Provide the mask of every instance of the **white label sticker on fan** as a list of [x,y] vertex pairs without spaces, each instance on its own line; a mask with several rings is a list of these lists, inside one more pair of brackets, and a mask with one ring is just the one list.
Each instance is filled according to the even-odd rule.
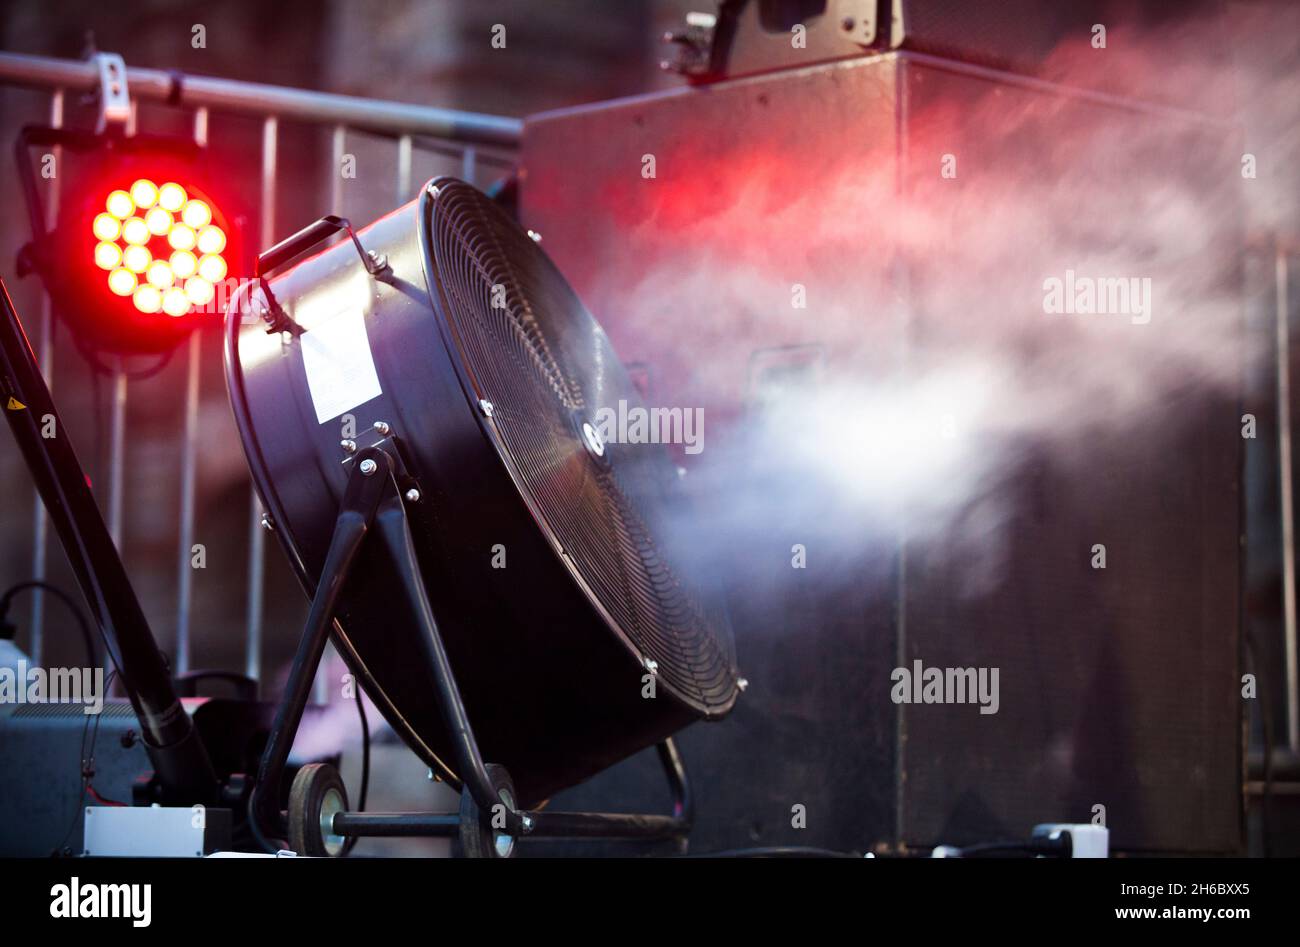
[[319,424],[333,419],[382,393],[368,340],[363,313],[359,310],[347,310],[315,326],[300,337],[301,350],[310,394]]

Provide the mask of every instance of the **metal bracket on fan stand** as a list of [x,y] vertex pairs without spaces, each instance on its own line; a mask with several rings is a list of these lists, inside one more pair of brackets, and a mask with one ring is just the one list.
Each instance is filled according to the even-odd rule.
[[[435,674],[438,706],[449,731],[463,788],[475,804],[480,822],[498,814],[502,824],[493,830],[511,838],[596,838],[650,841],[676,839],[684,841],[693,823],[692,798],[683,762],[673,740],[667,739],[656,746],[673,795],[673,814],[604,813],[523,811],[498,790],[481,755],[421,577],[402,496],[394,475],[395,461],[387,451],[377,446],[359,450],[352,467],[321,576],[249,800],[249,822],[252,833],[265,848],[275,851],[271,838],[282,837],[286,818],[277,806],[278,793],[287,761],[333,621],[338,596],[366,535],[374,528],[392,556],[413,610],[427,633],[420,636]],[[461,813],[371,813],[340,811],[322,819],[322,830],[336,837],[450,837],[461,831],[466,816]]]

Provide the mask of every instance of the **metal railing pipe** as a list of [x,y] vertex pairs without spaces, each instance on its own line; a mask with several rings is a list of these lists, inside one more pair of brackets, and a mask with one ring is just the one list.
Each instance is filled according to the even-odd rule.
[[[127,68],[127,86],[133,98],[167,102],[177,106],[204,107],[226,111],[345,126],[360,131],[390,135],[419,134],[451,140],[514,148],[520,144],[523,123],[521,119],[441,108],[138,67]],[[93,62],[0,52],[0,82],[33,87],[89,91],[98,86],[98,72]]]

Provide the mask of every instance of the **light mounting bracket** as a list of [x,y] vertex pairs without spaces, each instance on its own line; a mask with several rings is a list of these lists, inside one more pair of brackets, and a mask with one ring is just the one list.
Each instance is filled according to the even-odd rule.
[[98,95],[98,118],[96,126],[96,134],[103,134],[111,128],[127,131],[130,122],[131,108],[126,67],[123,57],[117,53],[100,52],[93,55],[92,60],[95,64],[99,80]]

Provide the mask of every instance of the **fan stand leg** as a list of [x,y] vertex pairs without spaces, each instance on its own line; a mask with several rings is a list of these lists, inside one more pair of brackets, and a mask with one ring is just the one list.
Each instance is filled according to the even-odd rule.
[[[373,529],[387,548],[417,618],[427,633],[421,637],[427,662],[434,668],[438,705],[451,737],[464,790],[484,813],[503,805],[476,740],[420,574],[405,509],[394,475],[394,459],[382,449],[372,447],[356,455],[320,580],[249,800],[249,825],[254,836],[268,852],[283,846],[285,819],[278,806],[279,786],[332,625],[337,598],[363,540]],[[693,820],[692,797],[683,762],[674,742],[668,738],[656,747],[673,795],[672,815],[538,811],[529,813],[507,803],[502,829],[513,837],[656,839],[677,839],[683,848]],[[332,819],[333,832],[345,836],[431,836],[452,834],[460,826],[456,815],[437,813],[363,813],[340,811]]]
[[259,767],[256,781],[249,798],[249,826],[260,845],[270,852],[283,847],[284,819],[278,805],[279,789],[293,741],[301,721],[333,621],[336,601],[363,540],[370,530],[385,493],[395,493],[390,456],[380,450],[369,451],[355,463],[345,491],[323,570]]
[[[501,803],[479,748],[422,580],[406,513],[400,495],[395,490],[382,498],[376,517],[376,533],[388,549],[418,621],[426,632],[419,637],[426,663],[434,669],[438,707],[452,743],[458,772],[464,784],[464,789],[485,812]],[[527,834],[531,829],[531,821],[526,813],[517,812],[512,805],[506,814],[506,828],[514,835]]]
[[[420,639],[428,663],[434,670],[439,709],[453,743],[458,772],[463,782],[463,792],[468,792],[481,811],[490,812],[503,803],[476,740],[421,577],[406,512],[397,489],[383,495],[375,519],[376,532],[388,549],[419,621],[426,632]],[[504,806],[504,829],[515,838],[527,836],[600,837],[675,837],[683,839],[692,824],[693,806],[685,769],[675,744],[669,739],[659,744],[657,750],[674,796],[672,817],[623,814],[532,812],[518,810],[511,804]]]

